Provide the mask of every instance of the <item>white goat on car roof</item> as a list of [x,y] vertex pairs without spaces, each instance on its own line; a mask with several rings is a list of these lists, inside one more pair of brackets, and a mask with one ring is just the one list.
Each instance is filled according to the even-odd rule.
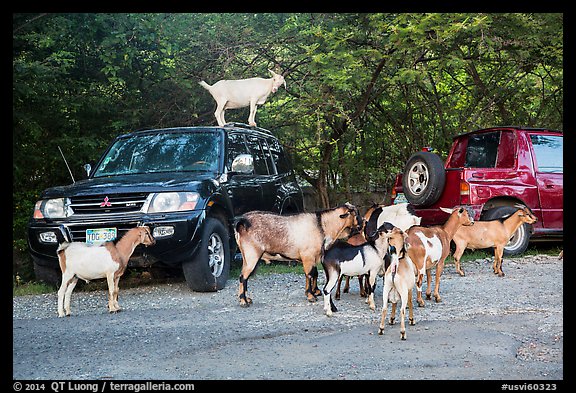
[[284,77],[281,75],[269,70],[273,77],[267,79],[258,77],[254,78],[235,80],[221,80],[211,85],[201,80],[199,84],[210,92],[217,104],[217,107],[214,114],[219,126],[226,124],[224,113],[226,109],[236,109],[250,106],[250,113],[248,121],[250,126],[256,126],[255,118],[257,106],[264,104],[268,96],[272,93],[276,92],[282,83],[286,89],[286,83]]

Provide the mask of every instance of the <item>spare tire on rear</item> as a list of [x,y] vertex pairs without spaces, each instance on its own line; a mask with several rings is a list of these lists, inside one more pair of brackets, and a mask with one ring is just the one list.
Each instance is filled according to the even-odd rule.
[[443,161],[438,155],[430,152],[417,152],[412,155],[407,162],[403,173],[402,182],[403,190],[407,200],[412,204],[418,207],[425,207],[433,204],[438,201],[444,188],[446,176]]

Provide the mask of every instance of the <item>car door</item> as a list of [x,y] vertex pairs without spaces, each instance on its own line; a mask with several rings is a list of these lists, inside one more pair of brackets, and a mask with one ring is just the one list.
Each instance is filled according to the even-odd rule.
[[530,141],[532,145],[534,167],[542,213],[543,228],[553,231],[556,230],[563,230],[563,136],[559,135],[543,135],[534,133],[530,135]]
[[276,184],[277,178],[276,169],[273,161],[271,157],[268,145],[264,137],[253,135],[247,135],[246,139],[249,150],[254,159],[254,164],[255,180],[260,187],[262,198],[260,203],[259,210],[264,210],[268,211],[279,212],[279,204],[277,200]]
[[259,175],[254,173],[248,174],[234,173],[230,173],[233,160],[240,154],[253,154],[248,149],[244,133],[240,132],[228,132],[227,139],[226,167],[229,174],[226,185],[228,194],[232,202],[235,217],[251,210],[260,210],[262,205],[262,189],[259,179]]

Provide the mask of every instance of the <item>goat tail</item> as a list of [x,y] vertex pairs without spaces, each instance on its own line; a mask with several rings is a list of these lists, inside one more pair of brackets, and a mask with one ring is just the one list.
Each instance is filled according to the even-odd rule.
[[211,86],[204,81],[203,80],[198,83],[204,88],[208,90],[210,90]]
[[70,245],[72,243],[66,242],[62,242],[57,249],[57,254],[61,254],[60,253],[65,251]]

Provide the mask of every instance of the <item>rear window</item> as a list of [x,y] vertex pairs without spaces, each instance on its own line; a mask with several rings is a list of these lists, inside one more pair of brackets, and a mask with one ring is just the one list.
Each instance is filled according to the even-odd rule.
[[469,168],[510,168],[514,167],[515,163],[516,142],[515,135],[512,131],[498,130],[476,134],[472,134],[467,137],[461,137],[455,141],[455,145],[448,168],[468,167]]

